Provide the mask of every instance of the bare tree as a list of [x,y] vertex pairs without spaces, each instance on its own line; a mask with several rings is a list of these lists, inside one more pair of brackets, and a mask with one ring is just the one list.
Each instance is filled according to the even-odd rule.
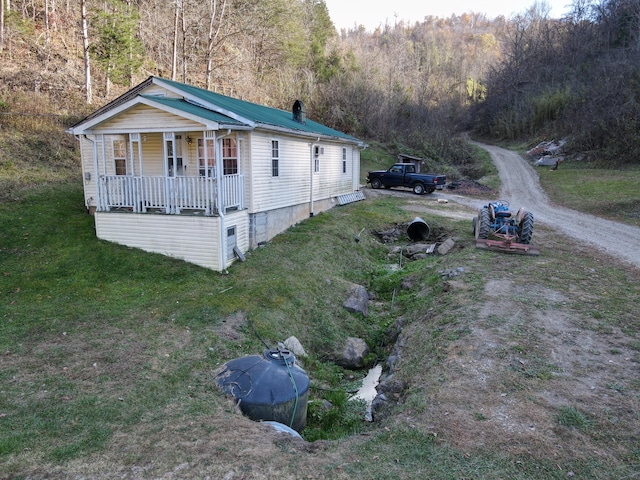
[[182,0],[176,0],[175,5],[174,27],[173,36],[172,66],[171,67],[171,79],[175,81],[177,72],[177,63],[178,41],[178,33],[179,21],[182,8]]
[[86,0],[80,0],[81,16],[81,30],[83,45],[84,66],[85,76],[85,81],[86,99],[88,104],[92,104],[91,75],[90,66],[89,45],[88,26],[87,21]]
[[4,0],[0,0],[0,52],[2,52],[4,47],[4,22],[5,8],[5,4]]
[[224,28],[228,28],[224,21],[227,14],[227,0],[210,0],[209,5],[209,19],[208,40],[205,54],[206,64],[206,88],[211,89],[211,79],[213,67],[213,59],[216,52],[222,48],[227,36],[222,34]]

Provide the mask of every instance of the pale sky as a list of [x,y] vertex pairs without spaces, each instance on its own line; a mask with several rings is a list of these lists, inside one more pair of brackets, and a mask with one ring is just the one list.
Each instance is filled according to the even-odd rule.
[[[467,12],[483,13],[489,18],[494,18],[500,15],[507,17],[517,14],[523,13],[533,5],[535,0],[439,0],[422,1],[418,0],[324,0],[331,18],[338,31],[342,28],[353,28],[355,24],[364,25],[369,32],[386,23],[392,25],[397,21],[403,20],[413,22],[423,20],[425,16],[449,17],[452,13],[457,15]],[[546,0],[546,4],[551,7],[550,18],[559,18],[569,10],[572,0]]]

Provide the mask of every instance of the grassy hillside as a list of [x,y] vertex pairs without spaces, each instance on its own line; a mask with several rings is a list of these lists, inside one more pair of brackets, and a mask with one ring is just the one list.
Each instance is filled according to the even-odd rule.
[[87,106],[74,109],[75,113],[61,112],[59,107],[48,95],[17,91],[5,91],[0,88],[0,202],[16,200],[22,198],[26,192],[48,185],[62,184],[80,180],[80,160],[77,140],[71,135],[64,132],[65,128],[77,121],[87,110]]

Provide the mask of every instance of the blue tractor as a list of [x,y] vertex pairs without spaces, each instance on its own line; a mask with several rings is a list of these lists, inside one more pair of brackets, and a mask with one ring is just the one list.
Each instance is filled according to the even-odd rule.
[[476,239],[476,247],[481,248],[487,248],[510,252],[539,255],[539,249],[530,244],[533,235],[534,219],[533,214],[521,208],[515,214],[509,210],[509,203],[502,200],[497,200],[486,205],[479,209],[478,215],[473,220],[473,233]]

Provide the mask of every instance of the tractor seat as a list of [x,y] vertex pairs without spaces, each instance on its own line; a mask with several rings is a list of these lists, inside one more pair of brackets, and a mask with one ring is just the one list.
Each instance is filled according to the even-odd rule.
[[498,218],[508,218],[512,215],[510,211],[497,211],[499,212],[495,212],[495,216]]

